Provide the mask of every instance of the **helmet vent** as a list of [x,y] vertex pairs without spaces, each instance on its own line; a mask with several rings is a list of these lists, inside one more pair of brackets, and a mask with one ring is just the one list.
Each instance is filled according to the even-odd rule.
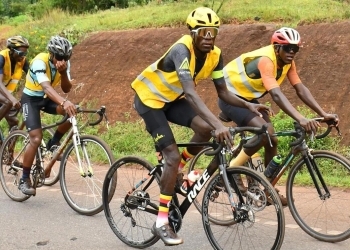
[[212,21],[211,14],[210,13],[206,14],[208,15],[209,23],[213,22]]

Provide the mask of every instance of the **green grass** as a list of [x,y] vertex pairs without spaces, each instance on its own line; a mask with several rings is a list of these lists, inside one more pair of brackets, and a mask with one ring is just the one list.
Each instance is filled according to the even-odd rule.
[[[153,27],[166,27],[184,26],[187,16],[191,10],[199,6],[204,6],[211,7],[217,12],[221,3],[223,4],[218,13],[223,23],[269,23],[273,22],[280,26],[290,26],[294,27],[298,25],[320,22],[333,22],[350,18],[350,4],[346,1],[318,0],[272,0],[268,1],[264,0],[210,1],[201,0],[195,1],[185,0],[183,1],[160,3],[157,1],[150,1],[149,4],[142,6],[135,6],[125,9],[113,9],[105,11],[99,11],[95,13],[78,15],[55,9],[45,15],[39,20],[33,20],[27,16],[21,16],[7,20],[6,26],[11,25],[12,29],[6,29],[0,33],[0,38],[4,38],[16,34],[20,34],[27,37],[32,45],[30,49],[29,58],[44,50],[50,36],[58,34],[65,36],[75,44],[79,43],[82,39],[92,32],[112,30],[118,30],[135,29]],[[258,22],[253,20],[257,17],[261,19]]]

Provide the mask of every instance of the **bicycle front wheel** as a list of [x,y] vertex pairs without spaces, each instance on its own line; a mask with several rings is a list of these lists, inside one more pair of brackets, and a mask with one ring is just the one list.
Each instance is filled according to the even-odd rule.
[[323,188],[322,184],[317,179],[321,194],[318,193],[314,182],[307,167],[304,159],[300,159],[291,169],[287,181],[287,195],[290,212],[299,226],[307,233],[311,236],[319,240],[329,242],[337,242],[345,240],[350,237],[350,205],[349,192],[350,164],[348,160],[342,156],[334,152],[319,150],[311,151],[312,159],[309,159],[313,165],[312,169],[314,173],[317,169],[322,177],[329,192]]
[[60,185],[64,197],[70,207],[77,212],[84,215],[93,215],[98,213],[103,210],[102,197],[102,189],[103,181],[107,172],[114,160],[113,155],[108,145],[101,139],[95,136],[88,135],[80,136],[80,144],[75,147],[74,143],[69,144],[63,155],[59,172]]
[[[230,187],[233,197],[229,197],[228,193],[223,183],[221,175],[217,174],[210,182],[207,187],[204,194],[202,206],[202,219],[205,232],[211,244],[214,249],[280,249],[283,242],[285,231],[285,221],[283,208],[278,195],[270,183],[259,173],[251,169],[244,167],[234,167],[226,170],[230,183]],[[247,192],[242,195],[239,194],[233,189],[234,175],[241,175],[243,183],[247,188]],[[232,221],[232,223],[222,224],[218,225],[209,218],[209,214],[217,216],[221,221]],[[230,202],[230,198],[237,205],[233,208]]]
[[[129,246],[137,248],[146,248],[156,243],[160,239],[152,234],[151,229],[157,218],[160,192],[159,181],[159,177],[157,173],[151,176],[150,173],[153,168],[151,164],[144,159],[134,156],[126,156],[113,163],[107,174],[103,186],[103,200],[104,212],[109,225],[116,236],[123,242]],[[109,187],[114,185],[118,184],[113,196],[109,195]]]
[[23,170],[21,166],[23,159],[25,148],[29,141],[28,134],[24,131],[15,131],[9,134],[9,135],[3,143],[0,154],[1,160],[0,174],[0,178],[1,184],[5,192],[12,200],[20,202],[28,199],[30,196],[23,194],[18,188],[22,174]]

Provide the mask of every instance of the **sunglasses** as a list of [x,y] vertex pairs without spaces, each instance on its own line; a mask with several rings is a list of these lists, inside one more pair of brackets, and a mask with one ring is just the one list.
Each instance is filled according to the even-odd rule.
[[214,38],[218,35],[219,29],[215,27],[203,27],[193,30],[191,31],[199,36],[203,38]]
[[294,44],[290,44],[286,45],[281,45],[282,49],[286,52],[288,53],[292,51],[295,53],[297,53],[298,52],[300,47],[298,45]]
[[16,53],[18,53],[16,54],[20,57],[23,57],[27,55],[28,54],[27,50],[26,52],[14,49],[12,50]]
[[70,55],[64,55],[64,56],[57,54],[55,54],[54,57],[55,57],[57,61],[63,61],[61,60],[68,61],[70,59]]

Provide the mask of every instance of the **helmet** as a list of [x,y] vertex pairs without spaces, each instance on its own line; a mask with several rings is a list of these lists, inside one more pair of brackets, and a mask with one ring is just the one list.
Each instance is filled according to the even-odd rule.
[[217,27],[217,29],[220,25],[220,20],[216,13],[212,10],[210,8],[204,7],[198,7],[189,14],[186,21],[187,25],[190,30],[194,29],[199,26],[200,27]]
[[293,44],[300,45],[301,43],[300,35],[295,29],[284,27],[283,27],[273,33],[271,40],[271,44]]
[[11,49],[20,47],[24,47],[29,48],[29,43],[27,39],[22,36],[14,36],[7,39],[7,48]]
[[66,38],[58,36],[52,36],[47,46],[48,51],[54,54],[56,54],[62,56],[68,56],[70,57],[72,53],[72,45]]

